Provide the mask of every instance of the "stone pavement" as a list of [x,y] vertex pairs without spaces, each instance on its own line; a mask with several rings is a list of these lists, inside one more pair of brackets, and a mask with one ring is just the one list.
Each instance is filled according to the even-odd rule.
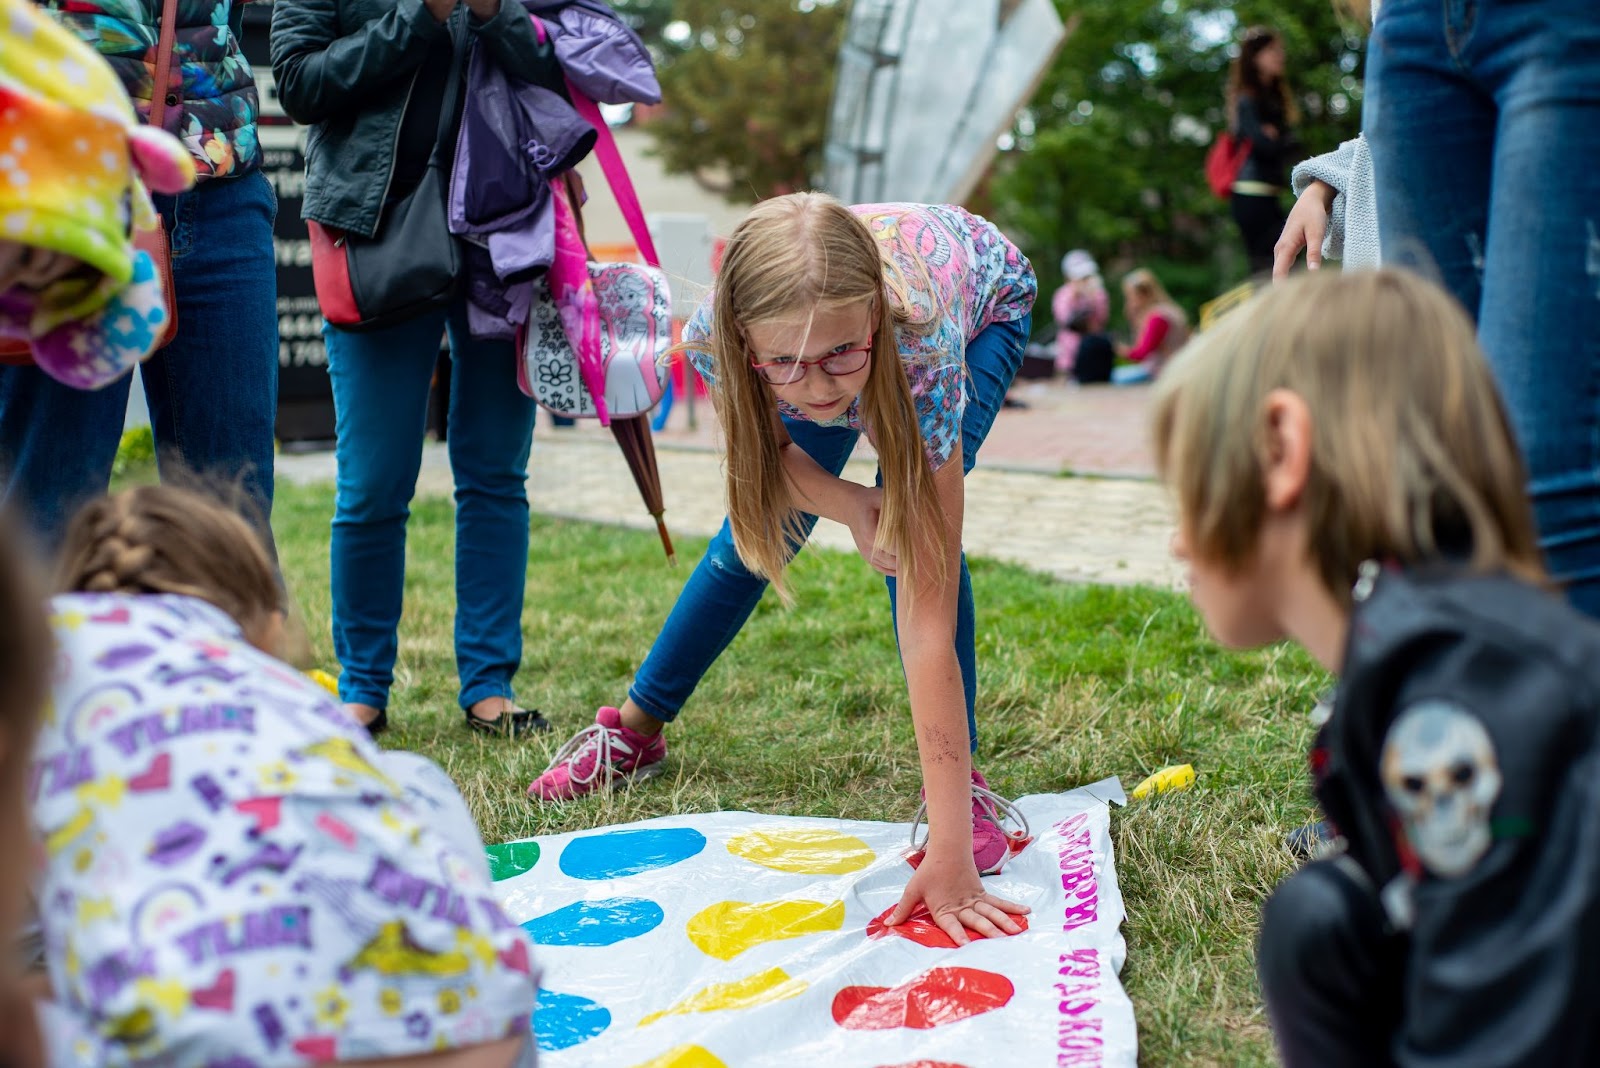
[[[1171,510],[1164,492],[1152,481],[1144,435],[1145,390],[1080,389],[1021,383],[1014,395],[1031,407],[1003,410],[983,450],[979,466],[968,476],[964,542],[969,554],[1020,564],[1065,580],[1178,586],[1182,571],[1170,557]],[[590,423],[555,431],[541,414],[530,463],[529,498],[535,512],[653,530],[621,454],[608,432]],[[697,429],[689,430],[687,407],[680,403],[656,442],[668,526],[674,537],[714,534],[725,512],[722,473],[709,403],[696,404]],[[335,470],[331,452],[278,457],[277,477],[299,483],[331,481]],[[445,446],[430,442],[425,448],[418,494],[450,494],[452,483]],[[812,538],[819,545],[854,551],[848,529],[824,519]],[[874,472],[870,448],[863,446],[846,470],[846,477],[871,484]],[[1084,477],[1061,477],[1060,471],[1080,472]]]

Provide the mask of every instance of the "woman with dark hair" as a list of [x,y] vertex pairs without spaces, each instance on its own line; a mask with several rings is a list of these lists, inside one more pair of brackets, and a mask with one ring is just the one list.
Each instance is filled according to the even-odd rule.
[[1288,184],[1285,173],[1285,161],[1297,146],[1291,126],[1299,118],[1285,81],[1286,53],[1280,36],[1271,28],[1255,27],[1246,31],[1230,71],[1227,95],[1229,126],[1235,137],[1249,143],[1250,151],[1231,188],[1231,212],[1243,239],[1252,275],[1272,270],[1275,245],[1287,219],[1280,199]]

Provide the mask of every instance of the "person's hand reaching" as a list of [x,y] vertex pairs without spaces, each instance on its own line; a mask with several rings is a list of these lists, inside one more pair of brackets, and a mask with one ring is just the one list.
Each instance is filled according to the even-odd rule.
[[1299,197],[1287,218],[1284,229],[1274,248],[1273,280],[1280,281],[1287,278],[1302,248],[1306,250],[1307,269],[1318,270],[1322,262],[1322,247],[1327,231],[1330,211],[1337,192],[1333,187],[1320,180],[1314,180]]

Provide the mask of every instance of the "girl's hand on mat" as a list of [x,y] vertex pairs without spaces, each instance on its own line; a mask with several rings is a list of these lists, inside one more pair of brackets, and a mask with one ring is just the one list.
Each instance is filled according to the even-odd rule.
[[887,919],[887,926],[895,926],[909,918],[920,904],[925,904],[934,922],[959,946],[968,945],[970,932],[989,939],[1020,933],[1021,929],[1010,917],[1029,912],[1027,907],[985,892],[970,853],[941,855],[929,850],[910,880],[899,903]]
[[875,545],[882,507],[882,488],[861,486],[857,495],[857,503],[849,522],[849,528],[859,553],[868,564],[884,576],[896,576],[897,558],[894,554],[876,549]]

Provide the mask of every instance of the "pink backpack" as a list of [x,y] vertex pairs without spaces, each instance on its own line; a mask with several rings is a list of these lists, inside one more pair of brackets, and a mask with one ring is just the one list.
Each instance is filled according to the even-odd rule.
[[562,416],[598,418],[604,427],[613,419],[643,414],[659,403],[670,368],[662,359],[672,343],[671,301],[667,281],[632,184],[613,137],[596,104],[568,81],[568,89],[575,109],[598,130],[597,156],[645,263],[592,263],[565,179],[551,181],[556,227],[554,259],[546,276],[550,300],[536,299],[519,348],[518,381],[520,390],[547,409]]

